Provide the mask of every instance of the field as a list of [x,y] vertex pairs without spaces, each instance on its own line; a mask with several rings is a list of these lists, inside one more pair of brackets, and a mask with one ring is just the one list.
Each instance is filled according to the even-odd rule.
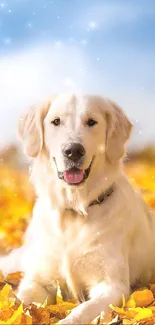
[[[23,235],[31,218],[32,209],[35,197],[31,186],[28,179],[28,172],[27,168],[22,168],[6,159],[1,159],[0,174],[0,254],[6,254],[11,250],[22,245],[23,241]],[[76,304],[76,301],[64,302],[63,303],[60,292],[57,298],[57,305],[51,306],[47,306],[46,302],[41,306],[35,304],[25,307],[16,297],[16,291],[20,280],[23,275],[20,273],[10,274],[6,279],[0,272],[0,324],[51,324],[56,323],[61,319],[65,317]],[[93,322],[99,324],[155,324],[155,279],[153,279],[147,288],[136,288],[127,302],[122,295],[122,309],[115,306],[110,306],[111,310],[104,319],[102,315]],[[152,158],[154,154],[147,151],[140,155],[132,156],[125,166],[125,170],[131,181],[134,187],[139,189],[146,200],[155,212],[155,160]]]

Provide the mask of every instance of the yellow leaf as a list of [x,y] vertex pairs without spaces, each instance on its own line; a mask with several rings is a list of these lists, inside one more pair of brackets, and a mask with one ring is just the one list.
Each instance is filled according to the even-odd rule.
[[147,308],[143,308],[135,317],[136,320],[139,321],[143,319],[148,318],[153,316],[151,309]]
[[126,317],[128,318],[135,319],[136,315],[142,311],[142,308],[138,307],[136,308],[129,308],[125,313]]
[[47,306],[48,310],[49,308],[50,310],[51,311],[53,315],[55,315],[59,313],[61,314],[59,315],[63,315],[65,314],[69,311],[70,311],[78,305],[76,304],[75,304],[68,302],[63,302],[62,304],[58,305],[53,305]]
[[137,322],[133,319],[134,320],[124,319],[123,320],[123,325],[136,325]]
[[53,324],[56,325],[60,325],[59,320],[59,319],[55,317],[50,320],[50,325],[52,324],[53,325]]
[[4,281],[4,277],[2,271],[0,269],[0,282],[3,282]]
[[30,310],[30,314],[32,318],[34,324],[49,324],[50,322],[50,311],[46,308],[38,308],[34,305],[32,305]]
[[45,300],[41,305],[42,308],[45,308],[47,305],[48,301],[47,297]]
[[11,299],[13,300],[8,300],[1,302],[0,303],[0,309],[6,310],[6,309],[10,308],[14,305],[14,301],[16,300]]
[[111,304],[108,306],[114,311],[119,314],[125,314],[126,313],[124,309],[122,308],[116,307],[118,306],[114,306]]
[[153,301],[154,297],[152,292],[150,291],[152,290],[145,289],[143,290],[135,291],[131,296],[135,302],[136,306],[139,307],[144,307],[148,305]]
[[135,300],[134,300],[132,296],[131,295],[126,303],[125,307],[130,308],[135,308],[136,306]]
[[124,308],[126,303],[124,294],[122,294],[122,308]]
[[22,316],[21,320],[21,324],[27,325],[31,325],[32,323],[32,317],[26,313],[23,313]]
[[10,325],[14,323],[15,323],[15,322],[20,315],[21,315],[23,311],[23,308],[22,303],[18,308],[13,314],[11,317],[12,318],[10,318],[6,321],[0,321],[0,324],[3,325]]
[[16,272],[14,273],[8,274],[6,278],[6,282],[7,282],[12,285],[16,286],[19,285],[20,282],[23,276],[22,272]]
[[57,297],[57,304],[62,304],[63,302],[63,301],[62,297],[58,296]]
[[11,290],[11,286],[7,284],[6,284],[0,292],[0,300],[1,302],[7,300],[10,292]]

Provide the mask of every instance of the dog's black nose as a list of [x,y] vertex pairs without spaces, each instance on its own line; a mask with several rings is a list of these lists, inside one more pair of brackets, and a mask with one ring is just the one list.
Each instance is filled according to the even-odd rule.
[[73,161],[77,161],[84,156],[85,152],[85,150],[83,146],[79,143],[71,143],[69,144],[68,144],[64,147],[63,151],[63,155],[69,159]]

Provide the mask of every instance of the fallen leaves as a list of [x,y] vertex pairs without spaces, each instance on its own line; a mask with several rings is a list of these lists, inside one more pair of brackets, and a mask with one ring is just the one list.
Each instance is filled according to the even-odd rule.
[[[29,183],[27,171],[19,170],[17,171],[3,165],[0,169],[0,180],[1,178],[0,190],[0,252],[5,254],[12,249],[21,245],[23,240],[23,235],[29,222],[31,215],[34,197],[33,189]],[[0,274],[0,324],[23,324],[27,325],[36,324],[55,324],[69,313],[76,306],[76,302],[72,301],[68,302],[64,302],[60,296],[57,297],[57,304],[53,305],[47,306],[46,302],[41,306],[36,304],[32,304],[26,307],[16,297],[16,290],[23,275],[19,272],[8,275],[5,279],[1,271]],[[151,325],[155,324],[155,277],[147,288],[135,290],[126,302],[124,297],[122,297],[122,307],[110,305],[111,311],[105,315],[99,317],[92,323],[101,324],[133,324],[142,324]],[[152,165],[141,163],[140,162],[127,166],[126,171],[134,186],[141,190],[142,194],[151,207],[155,210],[155,167]]]
[[126,167],[125,170],[130,179],[133,186],[139,190],[140,190],[143,196],[152,209],[155,211],[155,165],[145,164],[142,162],[136,162],[133,164],[128,164],[130,165]]
[[27,171],[16,171],[1,165],[0,172],[0,181],[1,179],[0,188],[0,249],[0,253],[7,253],[12,249],[20,246],[23,242],[23,235],[31,218],[31,214],[34,198],[33,190],[29,182],[28,175]]
[[[145,289],[140,291],[141,290],[136,291],[132,294],[130,299],[135,302],[135,307],[145,307],[150,304],[151,304],[154,299],[153,292],[152,294],[151,290]],[[129,305],[129,300],[128,303]]]
[[[141,321],[142,319],[149,318],[155,316],[155,309],[153,315],[153,310],[151,306],[150,305],[154,300],[154,296],[151,290],[145,289],[142,290],[138,290],[134,292],[130,296],[128,300],[124,305],[124,301],[122,306],[124,307],[120,308],[116,306],[110,305],[110,308],[114,311],[125,321],[125,319],[129,320],[130,324],[134,324],[135,321]],[[155,322],[155,317],[154,320]]]
[[[32,304],[27,307],[24,306],[22,302],[18,300],[12,290],[12,287],[7,283],[5,284],[0,292],[0,324],[54,324],[66,316],[77,304],[70,302],[63,302],[62,298],[58,296],[56,305],[47,306],[46,301],[43,305],[36,304]],[[14,277],[17,278],[17,272]]]
[[6,284],[0,292],[0,324],[13,324],[16,322],[17,325],[20,317],[21,320],[21,315],[23,311],[23,307],[21,303],[18,307],[15,303],[16,298],[14,297],[13,299],[12,294],[12,289],[10,285]]

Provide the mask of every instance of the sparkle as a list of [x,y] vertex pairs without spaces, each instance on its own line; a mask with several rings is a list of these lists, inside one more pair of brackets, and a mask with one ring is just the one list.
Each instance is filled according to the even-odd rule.
[[105,177],[106,182],[107,181],[107,177]]
[[99,151],[103,153],[105,151],[105,147],[103,145],[99,145]]
[[85,46],[87,43],[88,42],[84,39],[82,39],[81,42],[81,44]]
[[98,56],[96,60],[99,61],[100,59]]
[[62,42],[60,41],[58,41],[54,44],[58,47],[61,47],[62,46]]
[[88,26],[90,30],[94,30],[98,27],[97,26],[95,21],[90,21],[88,25]]
[[6,45],[9,45],[11,43],[11,39],[10,38],[6,38],[8,39],[4,39],[6,40],[4,41]]
[[37,13],[34,12],[31,14],[35,15]]
[[141,90],[144,90],[144,87],[141,87]]
[[142,134],[142,131],[140,129],[139,134]]
[[32,27],[32,23],[31,22],[27,22],[26,25],[27,28],[31,29]]
[[1,3],[0,6],[1,9],[5,9],[8,5],[5,3]]
[[57,16],[58,19],[60,19],[60,16]]
[[47,7],[45,4],[44,8],[46,9]]
[[100,235],[100,232],[97,232],[97,235]]
[[10,8],[8,11],[10,14],[12,12]]
[[136,119],[136,123],[139,123],[139,121],[140,120]]

